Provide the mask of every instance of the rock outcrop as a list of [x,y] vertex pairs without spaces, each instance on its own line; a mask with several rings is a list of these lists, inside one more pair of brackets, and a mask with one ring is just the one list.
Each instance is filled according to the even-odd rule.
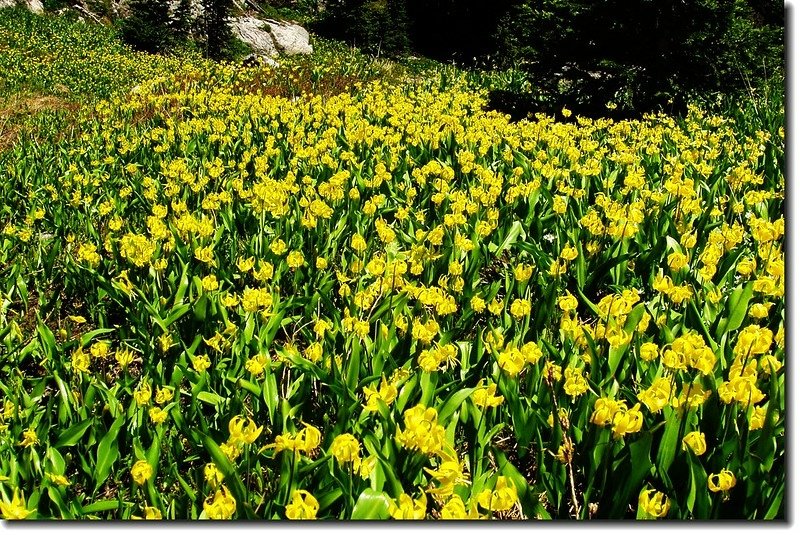
[[0,0],[0,8],[13,7],[17,5],[25,6],[31,11],[35,13],[41,13],[45,10],[41,1],[42,0]]
[[269,19],[264,20],[253,17],[238,17],[229,22],[235,36],[252,48],[256,55],[268,58],[273,58],[283,55],[311,54],[313,49],[309,42],[309,34],[305,29],[298,25],[286,22],[281,22]]

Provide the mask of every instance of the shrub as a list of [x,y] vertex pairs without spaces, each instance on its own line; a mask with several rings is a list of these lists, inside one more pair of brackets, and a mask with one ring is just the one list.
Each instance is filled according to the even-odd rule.
[[744,80],[782,67],[782,21],[774,11],[761,7],[761,12],[752,7],[758,3],[741,0],[610,0],[604,3],[585,0],[545,0],[541,2],[519,1],[504,17],[499,27],[496,57],[499,63],[522,65],[554,107],[568,106],[591,115],[603,114],[606,103],[613,102],[622,109],[644,111],[661,106],[679,105],[692,94],[713,91],[731,91],[741,88]]
[[406,8],[406,0],[332,0],[328,5],[321,21],[313,28],[323,35],[343,40],[361,48],[372,54],[394,56],[405,54],[410,51],[409,20]]

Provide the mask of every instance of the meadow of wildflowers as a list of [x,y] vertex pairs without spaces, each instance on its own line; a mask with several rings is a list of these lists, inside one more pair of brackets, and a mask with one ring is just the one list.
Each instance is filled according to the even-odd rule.
[[26,93],[55,95],[78,106],[15,119],[14,138],[0,150],[0,509],[1,518],[326,519],[783,518],[785,489],[784,386],[784,153],[782,96],[726,113],[693,106],[682,119],[653,114],[633,121],[539,116],[517,122],[486,108],[486,92],[454,69],[404,75],[401,68],[352,58],[336,48],[271,69],[215,64],[194,57],[160,58],[131,52],[97,27],[8,11],[0,14],[0,93],[5,104]]

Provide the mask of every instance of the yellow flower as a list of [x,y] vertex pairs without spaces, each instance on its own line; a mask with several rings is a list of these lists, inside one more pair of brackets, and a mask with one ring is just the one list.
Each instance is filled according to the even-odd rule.
[[729,490],[734,487],[736,483],[736,479],[733,473],[727,469],[723,469],[720,473],[714,474],[710,474],[708,477],[708,488],[713,492],[724,492]]
[[256,376],[261,376],[264,372],[264,368],[268,365],[269,359],[268,355],[259,354],[245,361],[245,369],[252,374]]
[[687,447],[693,451],[695,455],[699,456],[704,454],[706,450],[706,442],[704,433],[696,431],[692,431],[686,435],[683,440],[683,448],[685,451]]
[[667,258],[668,265],[671,271],[678,271],[687,266],[688,266],[689,260],[688,256],[687,256],[681,252],[672,252]]
[[762,429],[766,419],[766,405],[754,407],[753,411],[750,417],[749,426],[749,430],[755,430]]
[[3,500],[0,504],[0,514],[2,514],[2,518],[8,520],[23,520],[35,512],[35,509],[29,510],[25,510],[25,501],[24,496],[19,489],[14,489],[13,496],[11,501]]
[[301,267],[305,264],[305,260],[303,254],[298,251],[291,251],[288,256],[286,260],[287,264],[290,268],[295,269]]
[[366,242],[363,237],[359,234],[354,234],[351,240],[351,246],[356,252],[360,253],[366,250],[367,246]]
[[333,457],[337,460],[340,465],[349,462],[353,463],[360,460],[359,449],[360,449],[360,445],[357,439],[351,434],[343,434],[336,437],[333,441],[330,447],[330,451]]
[[243,274],[248,273],[255,265],[255,258],[252,256],[246,258],[241,256],[237,261],[236,265],[238,270]]
[[202,373],[210,367],[211,363],[209,358],[205,355],[198,355],[191,358],[192,366],[198,373]]
[[643,488],[639,496],[639,506],[649,518],[661,518],[667,515],[670,508],[670,500],[666,495],[653,489],[644,490]]
[[309,454],[318,448],[321,441],[321,433],[319,429],[306,423],[304,429],[298,433],[295,439],[295,446],[297,450]]
[[316,519],[316,515],[319,509],[319,504],[315,497],[305,490],[295,490],[292,494],[292,502],[286,505],[286,515],[289,520],[307,520]]
[[[476,406],[480,408],[492,407],[497,407],[505,400],[503,395],[495,396],[497,385],[490,382],[486,388],[480,386],[472,393],[472,399]],[[479,385],[482,385],[483,380],[480,381]]]
[[165,332],[158,337],[159,347],[162,353],[167,353],[170,348],[174,345],[173,342],[172,336],[169,332]]
[[672,387],[670,379],[665,377],[661,377],[654,380],[653,384],[649,388],[642,392],[637,396],[639,400],[647,406],[650,412],[658,412],[669,403],[670,397],[672,393]]
[[529,301],[525,299],[515,299],[510,306],[509,311],[515,319],[520,320],[524,317],[530,314],[531,309],[531,305]]
[[756,264],[755,260],[751,257],[746,257],[739,262],[736,267],[736,271],[740,274],[744,276],[749,276],[756,268]]
[[484,300],[480,296],[474,295],[470,301],[470,305],[471,309],[477,313],[482,312],[486,308],[486,304]]
[[466,473],[466,459],[460,461],[454,449],[450,446],[446,446],[438,454],[440,458],[439,466],[435,469],[424,468],[425,472],[432,476],[439,483],[438,487],[428,491],[429,493],[444,497],[452,495],[456,484],[468,485],[470,482]]
[[403,416],[405,429],[397,432],[397,439],[403,447],[410,449],[418,449],[426,455],[432,455],[441,451],[444,446],[445,436],[445,428],[438,423],[438,414],[435,408],[426,408],[422,403],[414,407],[405,411]]
[[159,508],[150,506],[146,506],[143,508],[144,514],[144,518],[132,515],[130,519],[137,520],[162,520],[162,514]]
[[195,248],[194,255],[197,260],[203,263],[211,265],[215,265],[213,249],[210,247],[204,247],[200,248]]
[[529,264],[517,264],[514,269],[514,274],[515,280],[519,282],[524,282],[531,278],[533,272],[534,266]]
[[643,422],[643,416],[640,410],[639,411],[640,404],[638,403],[630,409],[624,411],[620,411],[615,414],[612,423],[613,434],[614,438],[620,438],[627,434],[637,432],[641,429]]
[[174,394],[174,390],[171,386],[167,386],[163,388],[156,388],[156,394],[155,399],[156,403],[161,404],[167,403],[173,399]]
[[540,359],[542,357],[543,353],[541,349],[536,343],[532,342],[528,342],[523,345],[520,351],[526,363],[533,365],[536,365]]
[[204,291],[209,292],[219,289],[219,282],[214,274],[210,274],[205,277],[201,280],[201,284]]
[[649,362],[655,360],[658,356],[658,347],[655,343],[649,342],[644,342],[640,347],[639,355],[642,360]]
[[478,494],[476,498],[477,503],[482,507],[493,512],[497,512],[508,511],[515,505],[518,500],[517,490],[514,484],[505,476],[498,476],[494,490],[485,489]]
[[65,476],[46,472],[45,474],[52,483],[59,486],[69,486],[70,484],[69,480]]
[[145,484],[145,482],[151,478],[153,474],[153,469],[151,465],[146,461],[142,460],[138,460],[131,468],[131,474],[133,479],[135,483],[141,486]]
[[23,432],[23,440],[18,444],[22,447],[27,447],[35,445],[39,443],[38,437],[35,429],[29,428]]
[[128,349],[120,349],[115,352],[115,358],[120,366],[124,369],[128,367],[133,361],[134,357],[134,352]]
[[415,500],[409,495],[402,493],[398,499],[390,501],[388,507],[390,516],[394,519],[401,520],[421,520],[425,518],[427,505],[427,497],[423,492],[419,498]]
[[358,469],[359,476],[363,479],[368,479],[374,470],[377,463],[378,459],[375,455],[371,455],[366,458],[362,460]]
[[285,242],[281,239],[277,239],[272,242],[270,246],[270,250],[277,256],[281,256],[287,251],[287,246]]
[[148,404],[151,398],[152,394],[152,390],[149,383],[144,382],[140,384],[138,389],[134,391],[133,396],[138,406],[143,406]]
[[623,401],[618,401],[612,398],[604,398],[600,397],[595,401],[594,408],[590,421],[597,425],[604,426],[611,423],[617,413],[626,409],[625,402]]
[[223,484],[215,493],[213,497],[211,496],[207,497],[203,504],[203,508],[207,518],[214,520],[223,520],[230,519],[236,511],[236,501],[230,494],[226,487]]
[[512,376],[518,375],[524,367],[526,363],[525,356],[520,350],[509,343],[504,350],[498,354],[498,365],[507,373]]
[[441,514],[441,518],[445,520],[456,520],[477,519],[479,518],[479,514],[474,504],[473,503],[468,512],[466,509],[466,505],[458,495],[453,495],[447,503],[442,507]]
[[577,248],[573,247],[570,245],[565,245],[560,254],[559,257],[567,262],[571,262],[573,260],[577,258],[578,254]]
[[494,315],[498,315],[502,312],[503,308],[503,302],[499,300],[494,300],[487,305],[488,311]]
[[577,396],[581,395],[587,391],[589,387],[588,381],[583,373],[577,368],[573,367],[569,367],[564,370],[565,383],[564,381],[564,392],[571,396],[574,400]]
[[257,427],[254,421],[248,417],[246,421],[243,416],[236,416],[229,421],[229,433],[230,435],[229,442],[234,443],[242,443],[251,444],[259,437],[263,430],[263,426]]
[[224,481],[224,476],[214,463],[207,463],[204,468],[204,479],[210,484],[212,488],[215,488]]
[[90,359],[89,355],[80,348],[78,348],[72,352],[71,364],[73,369],[80,372],[88,373],[89,371]]
[[308,346],[304,352],[304,355],[306,359],[314,363],[318,362],[322,359],[323,353],[323,346],[318,342],[314,342]]
[[159,407],[151,407],[148,412],[150,419],[154,424],[158,425],[163,423],[167,419],[168,415],[167,411],[165,411]]
[[108,354],[110,348],[110,344],[105,341],[98,341],[93,344],[90,348],[90,353],[94,359],[101,359],[105,358]]
[[562,311],[567,312],[573,311],[577,309],[578,304],[577,300],[568,290],[565,295],[558,298],[557,301],[558,306]]
[[393,383],[389,383],[383,375],[379,390],[369,387],[364,387],[363,390],[366,402],[365,409],[371,412],[377,411],[379,406],[377,401],[381,400],[389,406],[394,401],[398,393],[397,388]]
[[273,305],[273,297],[270,291],[266,288],[254,289],[248,287],[244,290],[241,301],[243,307],[246,312],[256,312],[262,310],[267,310]]

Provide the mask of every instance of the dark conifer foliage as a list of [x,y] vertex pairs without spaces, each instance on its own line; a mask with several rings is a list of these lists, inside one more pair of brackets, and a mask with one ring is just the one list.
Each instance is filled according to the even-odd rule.
[[324,35],[339,39],[356,46],[370,53],[378,55],[398,56],[410,52],[412,35],[407,7],[407,0],[328,0],[322,19],[313,28]]
[[228,24],[228,19],[231,15],[233,6],[233,0],[202,0],[203,12],[201,16],[200,25],[204,38],[204,50],[206,57],[219,60],[232,58],[232,46],[234,39],[232,32]]
[[172,43],[174,35],[171,26],[170,8],[168,0],[129,0],[129,15],[121,23],[121,33],[124,40],[136,49],[153,53],[165,51]]

